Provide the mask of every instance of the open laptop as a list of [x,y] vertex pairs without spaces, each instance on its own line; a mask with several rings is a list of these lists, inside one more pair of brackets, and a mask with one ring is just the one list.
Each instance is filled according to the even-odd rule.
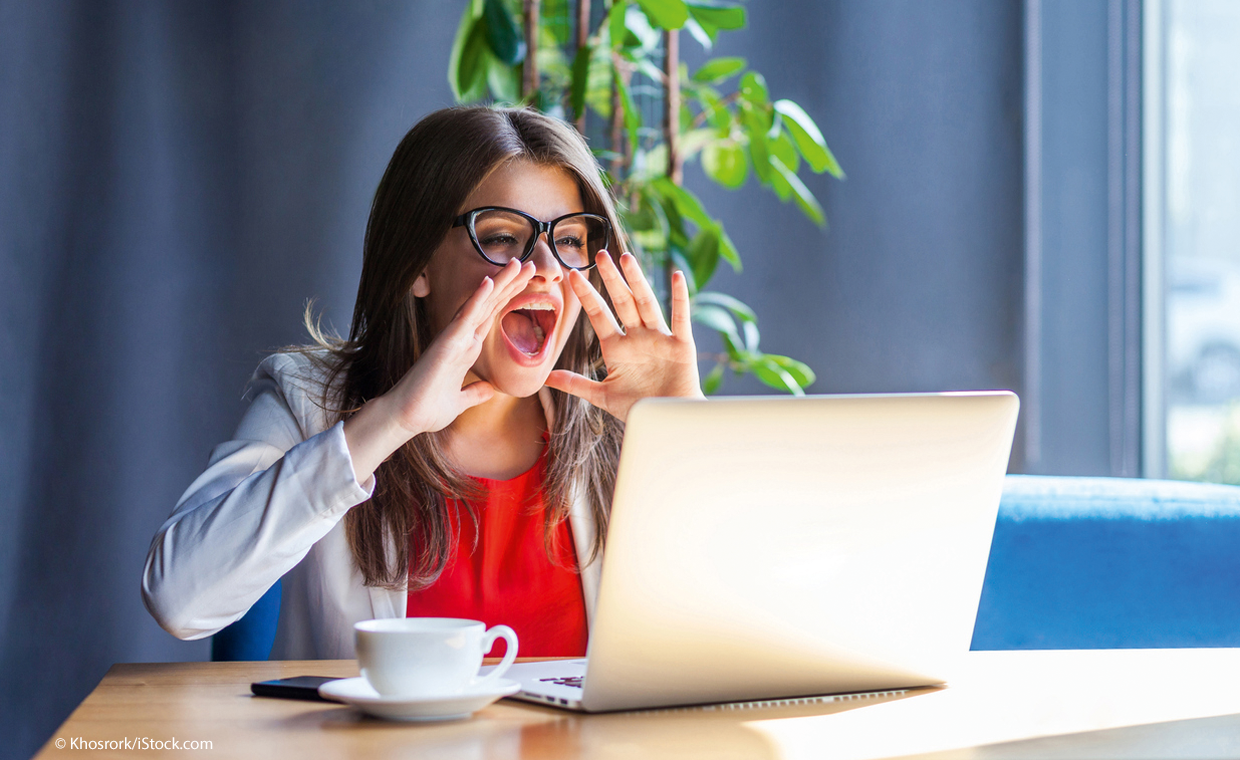
[[694,401],[649,398],[630,411],[620,461],[594,621],[586,659],[514,664],[506,676],[523,684],[515,698],[591,712],[742,701],[784,700],[821,695],[881,691],[944,683],[969,647],[1020,403],[1012,392],[735,398]]

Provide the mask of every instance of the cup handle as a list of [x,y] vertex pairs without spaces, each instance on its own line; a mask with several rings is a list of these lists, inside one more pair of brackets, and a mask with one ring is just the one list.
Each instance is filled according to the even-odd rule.
[[506,625],[497,625],[487,630],[482,640],[482,651],[484,655],[490,651],[498,638],[503,638],[507,644],[506,652],[500,663],[488,674],[475,682],[475,688],[487,688],[493,686],[514,662],[517,655],[518,645],[518,639],[514,630]]

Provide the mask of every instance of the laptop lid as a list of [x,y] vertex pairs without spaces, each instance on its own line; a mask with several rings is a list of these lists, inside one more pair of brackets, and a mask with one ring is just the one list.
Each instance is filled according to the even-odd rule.
[[1011,392],[735,398],[694,401],[649,398],[630,410],[619,468],[582,698],[585,710],[598,711],[889,689],[941,683],[950,676],[953,661],[968,651],[1017,416],[1018,398]]

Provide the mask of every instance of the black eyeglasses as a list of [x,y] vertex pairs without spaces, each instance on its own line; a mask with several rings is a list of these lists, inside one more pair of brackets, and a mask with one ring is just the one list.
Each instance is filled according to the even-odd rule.
[[582,270],[594,267],[597,252],[606,249],[611,238],[611,225],[605,217],[588,213],[574,213],[546,222],[537,219],[519,210],[502,207],[481,207],[467,212],[455,218],[452,227],[465,226],[476,250],[488,261],[497,266],[503,266],[515,258],[523,262],[531,256],[539,236],[546,232],[551,249],[559,263],[568,268]]

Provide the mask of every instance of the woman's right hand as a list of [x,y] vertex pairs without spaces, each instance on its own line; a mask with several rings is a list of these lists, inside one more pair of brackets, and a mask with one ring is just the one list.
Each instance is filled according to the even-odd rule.
[[467,374],[477,360],[484,341],[500,312],[512,297],[523,291],[536,270],[532,261],[522,265],[514,259],[493,277],[486,277],[449,323],[422,355],[389,392],[368,402],[344,423],[344,431],[358,483],[365,483],[384,460],[417,434],[441,430],[450,424],[465,410],[489,400],[496,392],[489,382],[477,381],[463,386]]

